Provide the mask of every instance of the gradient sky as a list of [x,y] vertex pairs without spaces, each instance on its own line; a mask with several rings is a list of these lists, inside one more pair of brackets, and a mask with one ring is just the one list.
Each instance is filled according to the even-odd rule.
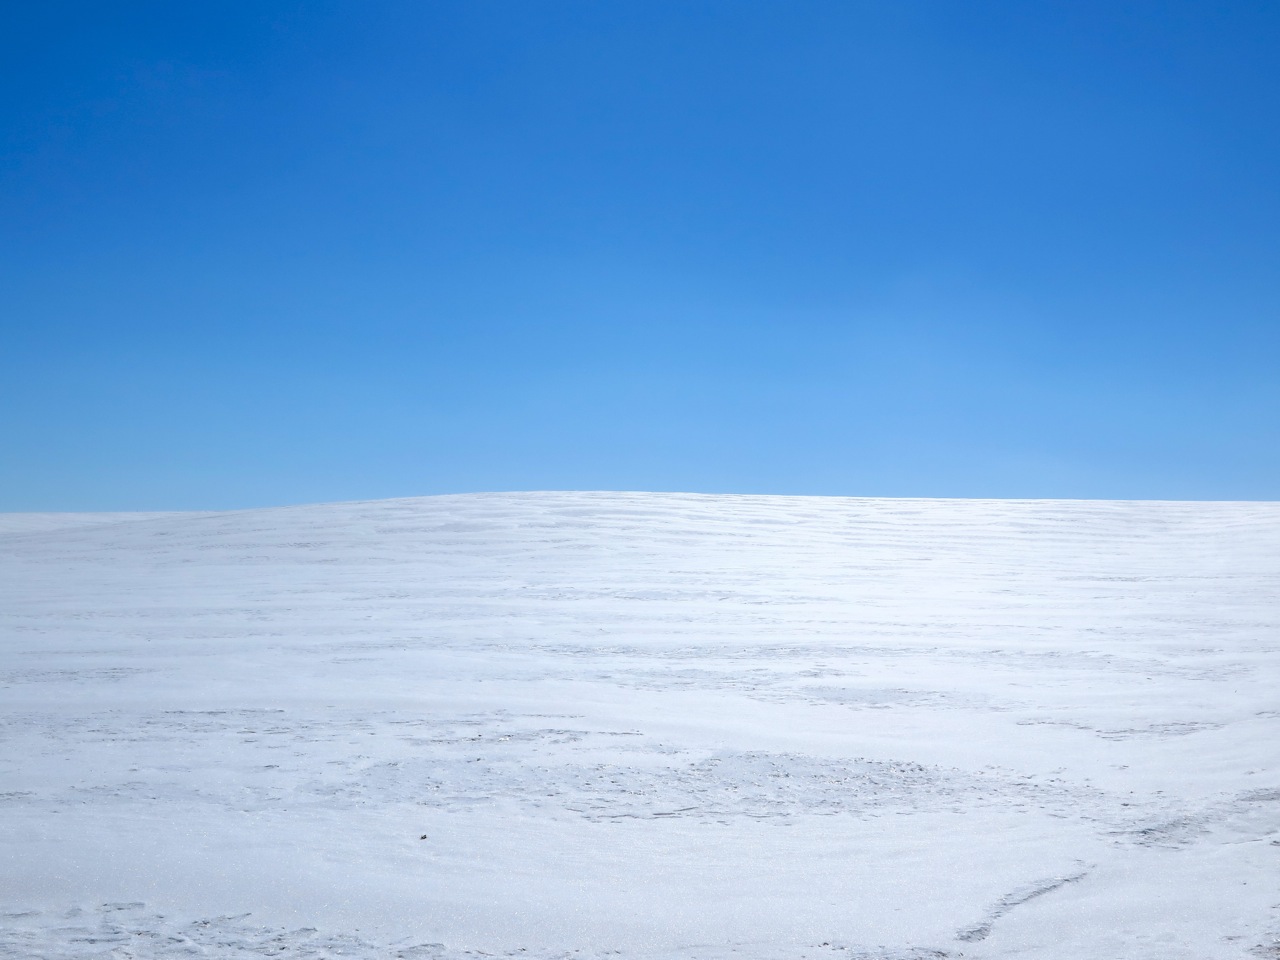
[[217,508],[482,490],[630,489],[891,496],[1276,499],[1280,493],[1280,6],[1274,3],[681,1],[174,2],[6,4],[0,41],[0,510]]

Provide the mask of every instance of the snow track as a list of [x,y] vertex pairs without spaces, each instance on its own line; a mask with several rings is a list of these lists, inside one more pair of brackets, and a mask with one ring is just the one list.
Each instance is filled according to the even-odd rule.
[[1255,503],[1013,502],[550,493],[445,497],[209,514],[0,515],[0,957],[551,957],[1132,958],[1260,958],[1280,953],[1280,504]]

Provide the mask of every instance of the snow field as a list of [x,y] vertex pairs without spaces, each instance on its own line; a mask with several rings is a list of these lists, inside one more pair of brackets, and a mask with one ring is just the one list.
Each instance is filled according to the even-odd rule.
[[0,515],[0,957],[24,957],[731,957],[1280,958],[1280,504],[902,500],[553,493],[443,497],[208,514]]

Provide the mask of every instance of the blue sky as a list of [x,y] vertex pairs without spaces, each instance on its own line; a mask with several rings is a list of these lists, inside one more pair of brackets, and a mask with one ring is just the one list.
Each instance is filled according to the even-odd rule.
[[0,45],[0,510],[213,508],[485,490],[627,489],[892,496],[1277,499],[1280,489],[1280,6],[1271,3],[987,2],[559,2],[252,3],[9,4]]

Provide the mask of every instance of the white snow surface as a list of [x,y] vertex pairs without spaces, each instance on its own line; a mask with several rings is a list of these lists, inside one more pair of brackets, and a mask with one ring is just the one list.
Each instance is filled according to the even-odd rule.
[[193,957],[1044,958],[1152,960],[1280,957],[1280,503],[902,500],[596,493],[451,496],[204,514],[0,516],[0,957]]

